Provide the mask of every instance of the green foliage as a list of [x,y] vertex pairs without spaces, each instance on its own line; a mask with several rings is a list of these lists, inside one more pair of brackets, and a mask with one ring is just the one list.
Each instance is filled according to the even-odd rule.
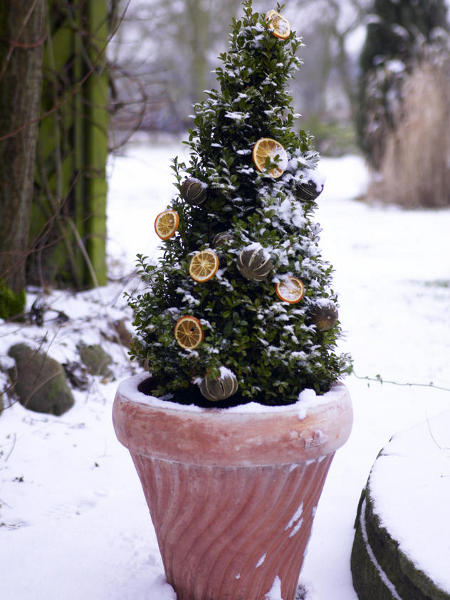
[[[188,166],[175,160],[173,168],[179,191],[185,176],[195,177],[207,185],[207,201],[199,206],[191,206],[178,194],[170,205],[181,215],[178,233],[164,243],[164,254],[158,265],[152,265],[146,257],[138,256],[138,265],[144,288],[128,301],[134,311],[137,334],[131,354],[147,364],[160,383],[156,393],[161,395],[189,388],[194,380],[208,373],[217,373],[222,365],[237,375],[242,401],[255,400],[272,404],[295,402],[300,391],[307,387],[324,393],[349,366],[348,357],[335,354],[335,347],[340,331],[339,323],[329,331],[320,332],[311,321],[312,308],[324,300],[336,303],[336,296],[331,287],[332,267],[321,258],[318,246],[319,227],[310,220],[316,204],[314,196],[301,195],[301,185],[316,180],[315,168],[319,156],[309,148],[310,138],[303,130],[298,136],[294,131],[295,117],[286,85],[301,63],[295,54],[302,42],[293,32],[286,41],[279,40],[269,31],[263,15],[253,12],[251,0],[245,0],[243,18],[234,21],[228,52],[221,55],[222,65],[216,71],[221,90],[209,90],[205,100],[195,106],[194,126],[189,133],[190,162]],[[284,145],[290,160],[285,173],[277,180],[257,171],[252,162],[252,147],[262,137],[274,138]],[[215,234],[227,231],[231,238],[215,249],[221,265],[215,277],[205,283],[196,283],[189,275],[189,262],[195,252],[212,247]],[[263,282],[252,282],[242,276],[235,265],[242,248],[253,244],[263,248],[276,266]],[[183,315],[192,315],[200,319],[204,332],[204,341],[192,351],[183,350],[174,339],[174,324]],[[292,305],[279,301],[274,285],[289,274],[301,278],[306,288],[305,299]]]
[[5,319],[10,319],[16,317],[20,317],[24,312],[26,300],[26,295],[24,290],[17,293],[13,292],[7,285],[0,280],[0,318]]

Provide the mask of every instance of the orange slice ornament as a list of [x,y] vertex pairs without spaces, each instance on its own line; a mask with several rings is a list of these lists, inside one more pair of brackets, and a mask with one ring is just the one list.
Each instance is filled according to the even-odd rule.
[[154,226],[157,234],[162,240],[166,240],[170,238],[174,235],[178,228],[179,222],[179,216],[177,211],[169,209],[162,212],[157,215]]
[[216,273],[219,267],[219,261],[217,253],[210,249],[206,249],[195,254],[191,260],[189,270],[189,275],[197,282],[202,283],[211,279]]
[[174,335],[177,342],[183,349],[192,350],[196,348],[204,339],[204,333],[199,319],[191,315],[186,315],[177,320],[174,330]]
[[[275,179],[281,177],[288,165],[288,155],[282,144],[271,138],[261,138],[254,145],[252,153],[252,159],[257,169]],[[267,160],[271,162],[276,162],[276,166],[268,170],[266,166]]]
[[305,291],[305,287],[302,281],[296,277],[290,276],[275,285],[275,290],[278,297],[283,301],[292,304],[298,303],[303,298]]
[[291,32],[291,28],[290,23],[287,19],[280,14],[274,10],[269,10],[265,16],[265,20],[268,25],[269,32],[270,30],[274,36],[282,40],[286,40],[290,36]]

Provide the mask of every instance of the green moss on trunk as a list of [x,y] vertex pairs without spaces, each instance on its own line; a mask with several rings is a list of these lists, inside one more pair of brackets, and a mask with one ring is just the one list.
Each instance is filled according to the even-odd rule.
[[24,290],[22,290],[16,293],[4,283],[0,279],[0,318],[7,319],[19,318],[24,312],[26,300],[26,294]]
[[42,101],[42,112],[46,112],[57,106],[40,124],[31,237],[37,249],[28,264],[29,282],[39,285],[47,284],[73,287],[80,289],[106,283],[106,163],[108,148],[107,130],[108,124],[108,77],[106,68],[105,51],[108,40],[108,3],[104,0],[89,3],[79,0],[73,2],[71,8],[54,0],[50,0],[51,12],[50,34],[46,42],[44,62],[44,91]]
[[45,28],[46,2],[41,0],[31,3],[27,0],[0,3],[0,216],[0,277],[5,287],[0,293],[0,317],[7,318],[23,312],[24,303],[25,275],[25,260],[28,250],[28,237],[33,190],[33,176],[41,91],[42,57],[42,44],[37,42],[43,38]]
[[90,259],[98,284],[105,285],[107,280],[106,261],[106,205],[107,187],[105,170],[106,166],[108,143],[108,128],[109,116],[106,108],[108,101],[108,76],[106,68],[105,53],[108,37],[108,26],[107,17],[108,13],[107,0],[99,0],[88,4],[88,15],[89,27],[92,37],[90,48],[91,62],[96,65],[95,74],[89,78],[87,92],[89,100],[88,111],[88,122],[86,154],[89,168],[87,183],[88,197],[87,248]]

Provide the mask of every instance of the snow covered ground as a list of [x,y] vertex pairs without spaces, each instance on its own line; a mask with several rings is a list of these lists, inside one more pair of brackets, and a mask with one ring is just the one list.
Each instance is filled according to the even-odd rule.
[[[339,159],[323,159],[320,166],[328,178],[317,218],[323,227],[322,244],[324,255],[336,267],[335,286],[341,301],[340,315],[346,334],[342,347],[354,356],[355,372],[359,377],[381,375],[382,379],[405,383],[434,384],[448,390],[419,386],[403,386],[369,381],[352,376],[346,381],[354,402],[354,428],[349,441],[336,455],[317,512],[313,533],[301,578],[308,600],[354,600],[349,561],[357,502],[377,453],[394,433],[450,409],[450,242],[450,210],[405,212],[392,208],[369,206],[356,200],[367,185],[367,172],[359,157],[350,156]],[[111,408],[117,382],[96,380],[87,392],[75,392],[76,406],[60,418],[28,412],[16,402],[0,416],[0,596],[3,600],[151,600],[175,600],[175,594],[165,581],[154,532],[140,486],[127,451],[117,443],[111,424]],[[152,224],[156,213],[165,208],[173,192],[170,159],[185,152],[180,143],[167,140],[156,144],[138,143],[129,146],[124,155],[111,160],[108,218],[110,274],[115,277],[132,273],[136,252],[155,255],[157,243]],[[70,316],[68,324],[21,328],[0,323],[0,363],[7,365],[6,351],[13,342],[25,339],[42,343],[51,355],[61,360],[74,359],[76,340],[101,343],[116,359],[115,375],[120,379],[132,372],[124,352],[110,338],[111,320],[130,316],[121,295],[124,285],[123,280],[83,294],[54,293],[46,302]],[[422,549],[432,561],[433,544]],[[450,439],[442,441],[443,449],[450,447]]]

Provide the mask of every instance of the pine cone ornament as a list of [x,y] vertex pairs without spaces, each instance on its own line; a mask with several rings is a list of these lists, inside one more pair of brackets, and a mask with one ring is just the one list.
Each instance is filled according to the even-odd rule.
[[298,201],[313,201],[322,193],[323,189],[323,184],[317,185],[315,181],[310,180],[308,181],[304,181],[298,184],[295,188],[294,193]]
[[187,178],[183,183],[180,189],[180,193],[182,198],[187,202],[192,205],[199,205],[203,204],[206,199],[207,192],[207,188],[206,184],[199,180],[195,178]]
[[338,318],[338,311],[335,305],[330,300],[330,302],[318,304],[314,306],[311,312],[311,317],[312,321],[319,331],[325,331],[329,330],[337,324]]
[[251,281],[263,281],[268,276],[274,265],[264,248],[258,244],[252,244],[241,251],[237,261],[237,268],[244,277]]
[[220,372],[220,376],[217,378],[213,378],[205,376],[199,386],[200,391],[205,398],[213,402],[223,400],[235,394],[238,388],[237,378],[231,370],[221,367]]

